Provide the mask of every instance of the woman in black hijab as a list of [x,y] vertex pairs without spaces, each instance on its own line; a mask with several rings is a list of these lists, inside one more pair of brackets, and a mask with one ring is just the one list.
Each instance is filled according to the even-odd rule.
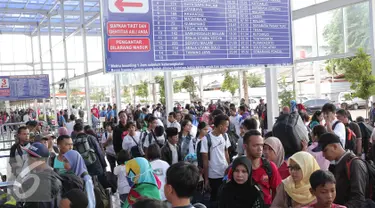
[[219,208],[263,208],[263,202],[260,189],[252,183],[252,165],[250,160],[247,157],[243,156],[235,159],[232,164],[232,169],[233,173],[228,175],[229,182],[223,185],[222,189],[219,196]]

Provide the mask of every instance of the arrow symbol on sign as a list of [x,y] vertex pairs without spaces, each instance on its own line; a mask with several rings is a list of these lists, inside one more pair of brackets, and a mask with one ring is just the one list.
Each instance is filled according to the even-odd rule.
[[142,7],[143,5],[143,3],[137,2],[124,2],[121,0],[116,0],[115,5],[119,10],[119,11],[123,12],[124,11],[124,7]]

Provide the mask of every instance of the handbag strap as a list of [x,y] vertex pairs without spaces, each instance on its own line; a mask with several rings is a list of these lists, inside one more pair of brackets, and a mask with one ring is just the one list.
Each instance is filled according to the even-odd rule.
[[139,145],[136,141],[133,136],[129,135],[133,140],[136,144],[138,146]]

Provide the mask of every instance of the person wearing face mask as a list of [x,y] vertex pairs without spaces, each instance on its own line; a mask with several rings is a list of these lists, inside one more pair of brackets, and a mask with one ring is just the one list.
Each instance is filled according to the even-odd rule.
[[320,168],[314,157],[310,153],[303,151],[296,153],[290,157],[288,161],[289,165],[289,169],[291,174],[288,178],[284,179],[278,187],[276,191],[276,196],[272,203],[271,208],[287,208],[291,207],[294,208],[299,208],[310,205],[316,203],[316,197],[310,193],[311,186],[309,181],[311,174]]
[[122,208],[128,208],[130,207],[139,200],[143,198],[149,198],[154,199],[161,200],[159,189],[161,188],[161,183],[157,176],[154,173],[151,165],[146,159],[142,157],[132,159],[125,164],[126,174],[129,184],[131,188],[128,196]]
[[261,192],[259,188],[253,183],[252,178],[252,166],[251,161],[246,156],[242,156],[235,159],[232,164],[232,168],[233,172],[228,176],[229,183],[224,184],[219,194],[219,208],[242,208],[263,207],[263,200],[261,196]]

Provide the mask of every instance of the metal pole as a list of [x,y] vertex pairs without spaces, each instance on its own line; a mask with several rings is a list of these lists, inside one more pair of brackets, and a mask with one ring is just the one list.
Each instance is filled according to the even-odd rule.
[[[35,65],[34,54],[34,49],[33,38],[34,37],[30,36],[31,46],[32,54],[31,52],[32,59],[33,75],[37,74],[36,73]],[[34,111],[37,112],[37,99],[35,99],[34,102]]]
[[[371,46],[370,53],[371,51],[372,69],[372,74],[374,74],[375,76],[375,23],[374,19],[375,17],[375,0],[370,0],[370,7],[369,5],[370,13],[370,34]],[[375,97],[372,99],[375,100]]]
[[92,125],[91,111],[90,106],[90,92],[88,72],[88,64],[87,51],[86,32],[85,22],[84,9],[84,0],[81,0],[80,3],[80,13],[81,27],[81,32],[83,47],[83,52],[84,70],[85,76],[84,80],[85,84],[85,95],[86,103],[87,119],[88,125]]
[[296,88],[297,84],[297,75],[296,64],[293,64],[292,69],[292,75],[293,87],[293,91],[295,99],[297,99],[297,86]]
[[[201,70],[199,77],[199,85],[200,89],[199,87],[200,91],[200,98],[203,104],[203,87],[204,89],[203,82],[203,77],[202,72]],[[172,85],[173,87],[173,84]]]
[[71,114],[70,107],[70,99],[69,101],[70,93],[69,80],[68,67],[67,52],[66,39],[65,22],[64,5],[64,1],[62,0],[60,1],[61,7],[60,5],[61,13],[62,34],[63,42],[64,60],[65,75],[66,83],[66,88],[67,110],[69,116]]
[[[55,83],[54,64],[53,56],[52,45],[51,25],[51,17],[49,14],[48,21],[48,25],[49,43],[50,61],[51,67],[52,81],[53,82],[51,83]],[[53,84],[52,87],[53,106],[53,112],[54,112],[52,116],[53,117],[56,122],[57,120],[56,114],[57,116],[56,98],[55,85]]]
[[165,90],[166,106],[167,113],[172,112],[173,110],[173,89],[172,85],[173,81],[172,78],[171,73],[169,70],[168,72],[164,72],[164,80],[165,78],[164,86]]
[[[42,46],[41,37],[40,26],[38,23],[38,35],[39,47],[40,63],[41,74],[43,74],[44,73],[43,68],[42,53],[41,44]],[[43,109],[44,121],[47,121],[46,110],[46,106],[45,99],[43,99]],[[37,118],[39,116],[37,112],[36,113]]]

